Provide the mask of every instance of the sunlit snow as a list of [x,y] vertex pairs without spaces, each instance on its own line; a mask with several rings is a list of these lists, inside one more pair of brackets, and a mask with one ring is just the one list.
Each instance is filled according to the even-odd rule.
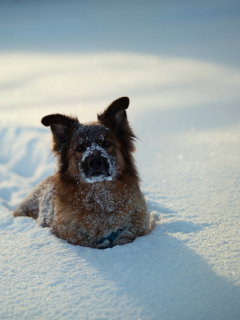
[[[14,12],[0,9],[6,34],[4,50],[0,50],[0,238],[1,245],[0,262],[0,319],[150,319],[154,320],[165,319],[199,320],[212,319],[240,319],[240,208],[239,204],[240,182],[240,65],[220,61],[222,51],[231,53],[231,47],[217,47],[218,42],[208,41],[205,47],[200,47],[206,36],[218,28],[217,19],[211,18],[200,28],[205,31],[204,36],[199,33],[192,19],[185,28],[185,11],[180,11],[181,25],[191,33],[191,24],[195,26],[193,44],[199,40],[197,49],[184,48],[194,53],[188,56],[160,54],[135,50],[100,50],[53,52],[34,50],[11,49],[11,36],[16,40],[18,35],[12,17],[27,14],[27,1],[14,2]],[[42,116],[55,113],[77,116],[80,122],[95,121],[98,113],[102,112],[110,102],[121,96],[130,96],[130,105],[127,111],[129,121],[138,138],[135,156],[142,181],[141,185],[149,210],[155,214],[157,225],[149,235],[138,238],[132,243],[103,250],[94,249],[72,245],[54,236],[48,228],[43,228],[33,219],[23,217],[12,218],[13,210],[34,186],[55,171],[55,161],[51,153],[51,134],[49,129],[40,125]],[[21,28],[31,39],[31,25],[36,23],[41,4],[29,8],[30,18],[22,21]],[[195,54],[216,45],[220,59],[201,59]],[[239,28],[239,15],[228,9],[224,22],[234,30]],[[200,12],[208,13],[196,22],[215,16],[215,7],[203,1],[200,5]],[[97,13],[86,5],[82,23],[87,26],[92,14],[96,17]],[[58,12],[46,11],[57,24],[65,13],[60,5]],[[143,23],[142,33],[158,23],[156,18]],[[166,4],[162,4],[161,24],[170,9]],[[130,28],[135,10],[129,3],[131,18],[125,28]],[[102,28],[106,25],[112,29],[104,12],[99,9],[104,18]],[[149,5],[139,7],[144,16],[149,14]],[[120,24],[125,26],[124,18],[128,11],[121,11]],[[69,19],[68,24],[77,23],[78,19],[71,10],[74,20]],[[194,11],[193,5],[185,3],[190,13]],[[174,11],[172,25],[179,14]],[[86,28],[90,40],[94,35]],[[224,7],[224,1],[219,1],[219,8]],[[113,11],[114,20],[119,11]],[[232,38],[226,36],[228,44]],[[42,39],[36,37],[35,44]],[[180,41],[177,36],[172,41]]]

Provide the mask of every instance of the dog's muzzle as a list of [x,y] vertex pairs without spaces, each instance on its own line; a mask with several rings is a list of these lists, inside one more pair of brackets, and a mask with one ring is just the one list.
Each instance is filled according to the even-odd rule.
[[108,160],[107,158],[101,155],[101,153],[95,153],[85,158],[82,164],[82,169],[86,178],[99,177],[101,176],[106,177],[110,175],[110,170]]

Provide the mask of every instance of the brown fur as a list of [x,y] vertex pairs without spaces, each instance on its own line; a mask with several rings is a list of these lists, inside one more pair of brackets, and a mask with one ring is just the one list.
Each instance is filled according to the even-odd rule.
[[134,134],[127,120],[126,110],[129,104],[129,100],[126,96],[113,102],[102,114],[98,115],[98,121],[84,125],[79,123],[77,119],[58,114],[46,116],[41,121],[46,126],[50,126],[53,134],[53,151],[58,161],[58,165],[56,173],[42,182],[32,190],[14,212],[14,216],[29,216],[35,218],[43,226],[50,226],[57,236],[73,244],[98,248],[104,248],[129,243],[139,236],[146,234],[149,228],[149,219],[144,198],[139,187],[139,179],[132,155],[134,149]]

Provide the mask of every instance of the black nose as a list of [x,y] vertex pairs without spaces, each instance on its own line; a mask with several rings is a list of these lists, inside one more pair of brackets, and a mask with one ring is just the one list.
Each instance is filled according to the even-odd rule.
[[103,166],[103,159],[100,157],[94,157],[90,159],[89,160],[88,165],[90,169],[97,170],[97,169],[101,169]]

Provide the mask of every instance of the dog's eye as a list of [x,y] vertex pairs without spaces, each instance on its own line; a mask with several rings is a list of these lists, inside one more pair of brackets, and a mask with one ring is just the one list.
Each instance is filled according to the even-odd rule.
[[79,145],[77,148],[77,152],[83,152],[85,150],[84,145]]
[[105,140],[106,141],[103,141],[102,145],[105,149],[106,148],[110,147],[111,143],[109,141]]

